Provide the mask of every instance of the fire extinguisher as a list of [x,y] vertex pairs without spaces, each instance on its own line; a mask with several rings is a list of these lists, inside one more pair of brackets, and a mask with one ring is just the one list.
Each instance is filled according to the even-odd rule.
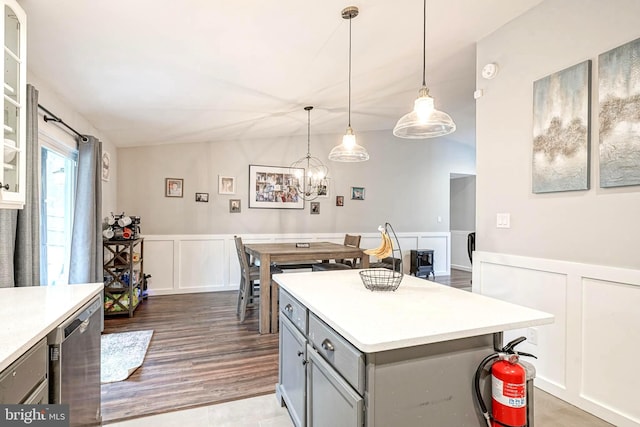
[[[520,355],[536,358],[533,354],[515,351],[514,347],[527,339],[524,337],[520,337],[510,342],[496,352],[484,358],[477,369],[474,378],[474,386],[476,401],[489,427],[529,427],[527,405],[533,403],[527,401],[534,396],[527,396],[527,370],[519,361]],[[490,365],[491,375],[492,405],[491,416],[487,409],[480,391],[480,379],[482,372],[490,362],[494,362]]]

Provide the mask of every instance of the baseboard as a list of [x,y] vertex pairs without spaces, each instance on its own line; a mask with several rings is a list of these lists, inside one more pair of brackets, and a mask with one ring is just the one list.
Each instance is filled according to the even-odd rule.
[[468,272],[472,272],[472,268],[465,266],[453,264],[451,264],[451,269],[453,269]]

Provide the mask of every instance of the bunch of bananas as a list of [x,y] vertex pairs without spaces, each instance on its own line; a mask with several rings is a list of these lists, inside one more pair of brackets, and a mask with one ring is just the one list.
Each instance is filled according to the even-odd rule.
[[392,255],[393,249],[393,245],[391,239],[386,231],[381,231],[381,235],[382,239],[380,246],[376,248],[364,250],[364,253],[370,255],[374,256],[379,259],[387,258]]

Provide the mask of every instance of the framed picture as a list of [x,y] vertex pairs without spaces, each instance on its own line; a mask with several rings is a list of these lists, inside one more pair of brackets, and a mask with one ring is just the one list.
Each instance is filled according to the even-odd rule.
[[304,175],[304,168],[299,168],[277,167],[271,166],[253,165],[249,165],[249,208],[303,209],[304,209],[304,199],[299,195],[298,190],[300,187],[300,180]]
[[241,200],[239,199],[230,199],[229,202],[229,209],[230,213],[240,213],[241,211]]
[[110,179],[110,155],[108,152],[104,151],[102,154],[102,171],[101,175],[102,177],[102,181],[108,182]]
[[328,179],[324,178],[324,185],[320,185],[318,188],[318,198],[328,198],[329,196],[329,190]]
[[363,187],[351,187],[351,199],[354,200],[364,200],[365,198],[365,188]]
[[235,177],[223,176],[219,176],[218,191],[219,194],[235,194],[236,190],[235,189],[236,182]]
[[543,193],[582,190],[589,189],[590,101],[591,61],[588,60],[535,81],[533,87],[533,143],[532,166],[532,193]]
[[165,178],[165,197],[183,197],[183,179],[175,178]]
[[640,38],[599,55],[598,61],[599,131],[599,154],[600,188],[606,188],[636,185],[640,185],[640,109],[640,99],[638,93],[640,70]]
[[195,193],[195,201],[198,202],[208,202],[209,200],[209,193]]
[[336,196],[336,206],[342,207],[343,205],[344,207],[344,196]]
[[310,205],[310,212],[312,215],[315,214],[320,214],[320,202],[311,202]]

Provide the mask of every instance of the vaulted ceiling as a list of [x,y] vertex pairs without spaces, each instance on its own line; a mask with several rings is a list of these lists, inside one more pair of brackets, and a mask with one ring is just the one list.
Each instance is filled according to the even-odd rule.
[[[361,12],[352,22],[352,125],[356,133],[371,130],[391,130],[397,120],[411,109],[422,80],[422,2],[418,0],[302,0],[241,0],[237,1],[205,0],[170,1],[166,0],[19,0],[28,15],[28,70],[45,82],[118,147],[158,144],[254,139],[306,133],[306,105],[313,105],[311,133],[343,133],[347,125],[349,21],[341,18],[341,9],[355,4]],[[450,138],[466,144],[475,144],[475,42],[542,1],[539,0],[427,0],[427,83],[436,102],[436,107],[449,113],[459,128]]]

